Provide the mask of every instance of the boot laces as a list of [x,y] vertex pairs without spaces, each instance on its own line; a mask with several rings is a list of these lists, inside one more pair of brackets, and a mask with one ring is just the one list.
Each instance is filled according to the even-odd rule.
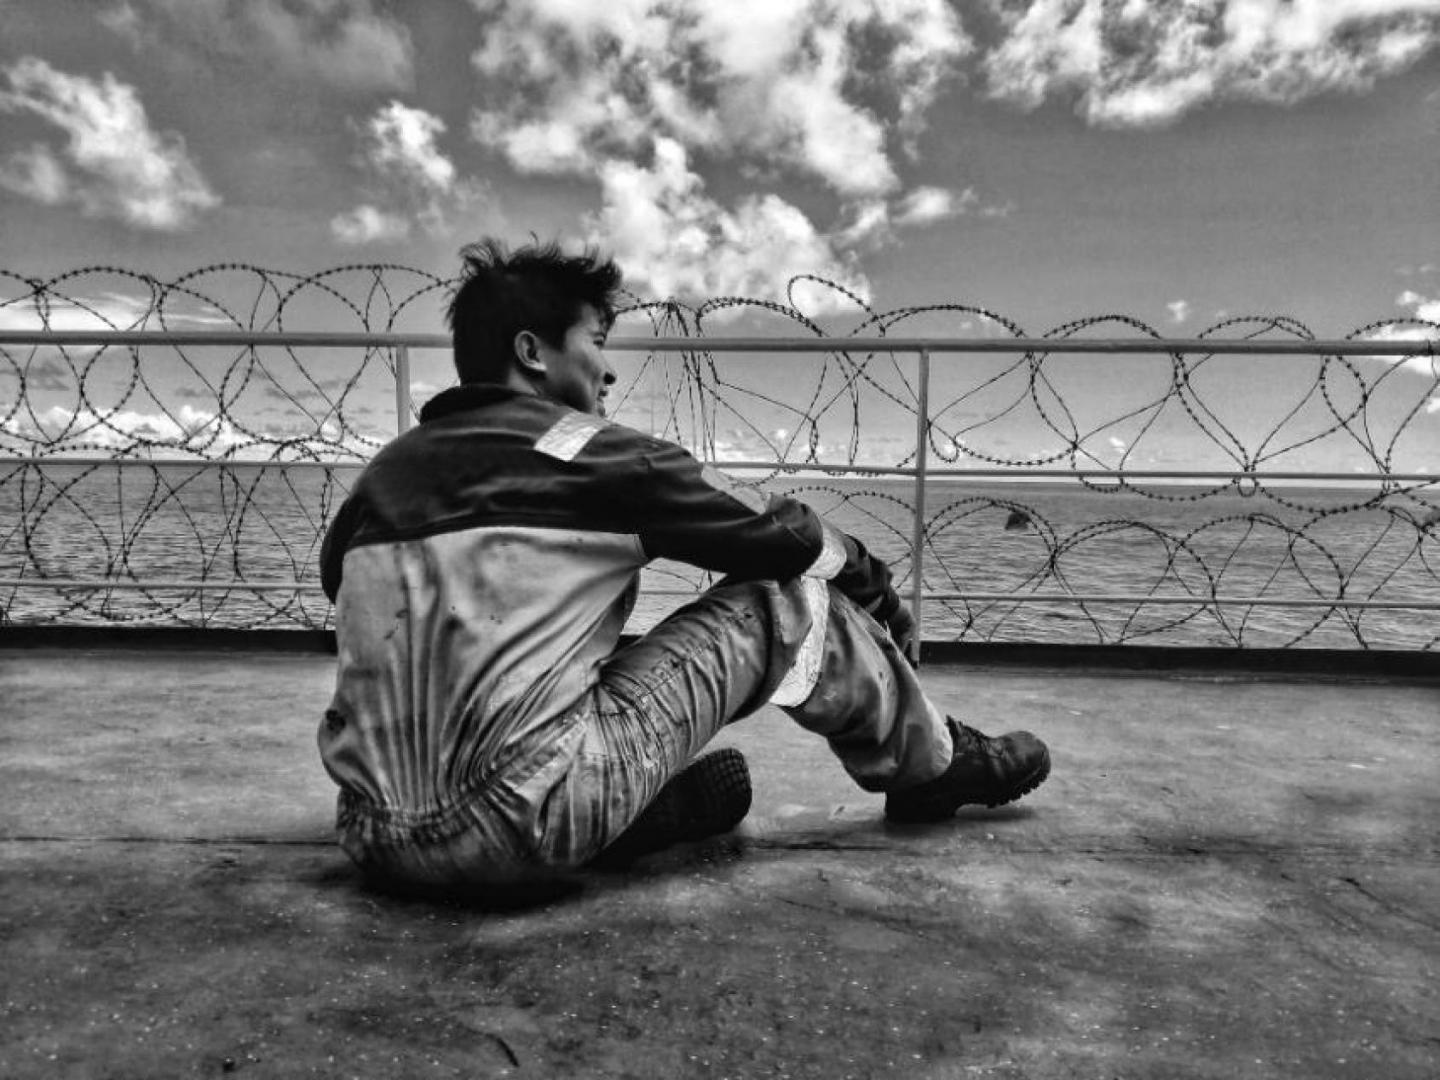
[[991,740],[978,730],[950,717],[948,721],[954,745],[953,757],[983,753],[988,748]]

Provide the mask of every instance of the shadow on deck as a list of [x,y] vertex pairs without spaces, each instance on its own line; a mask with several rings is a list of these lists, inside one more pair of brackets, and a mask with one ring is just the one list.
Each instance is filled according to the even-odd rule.
[[314,751],[314,731],[331,689],[332,658],[321,654],[109,649],[0,650],[0,940],[0,1075],[7,1077],[329,1076],[942,1077],[1417,1077],[1440,1076],[1440,681],[1424,678],[1328,678],[929,664],[923,675],[937,703],[988,730],[1029,727],[1052,745],[1052,779],[1022,803],[931,827],[887,827],[880,798],[854,790],[821,743],[770,710],[728,730],[722,741],[745,749],[755,778],[756,808],[739,833],[585,878],[580,892],[535,908],[500,913],[367,892],[329,836],[334,794]]

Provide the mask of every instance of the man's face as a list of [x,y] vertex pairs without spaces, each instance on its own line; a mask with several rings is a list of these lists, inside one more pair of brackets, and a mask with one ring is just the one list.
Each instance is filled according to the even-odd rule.
[[603,351],[608,331],[598,311],[589,304],[583,304],[579,320],[567,332],[561,348],[556,348],[537,338],[537,349],[544,366],[544,376],[539,389],[544,396],[583,412],[605,416],[605,393],[616,377]]

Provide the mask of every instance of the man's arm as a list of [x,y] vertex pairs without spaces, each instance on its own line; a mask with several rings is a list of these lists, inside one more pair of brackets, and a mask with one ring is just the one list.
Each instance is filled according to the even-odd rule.
[[886,564],[869,553],[860,541],[834,527],[804,503],[786,496],[766,494],[731,479],[713,467],[703,466],[678,446],[644,438],[647,479],[631,497],[640,526],[638,530],[647,554],[685,562],[713,571],[749,578],[787,579],[803,575],[826,579],[887,626],[901,605]]

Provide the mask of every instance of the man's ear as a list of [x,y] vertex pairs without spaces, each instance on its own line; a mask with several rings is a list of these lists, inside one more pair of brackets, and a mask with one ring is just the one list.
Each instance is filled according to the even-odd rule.
[[538,336],[531,330],[522,330],[515,335],[513,349],[520,372],[532,377],[543,376],[546,372],[545,364],[539,348],[540,344]]

